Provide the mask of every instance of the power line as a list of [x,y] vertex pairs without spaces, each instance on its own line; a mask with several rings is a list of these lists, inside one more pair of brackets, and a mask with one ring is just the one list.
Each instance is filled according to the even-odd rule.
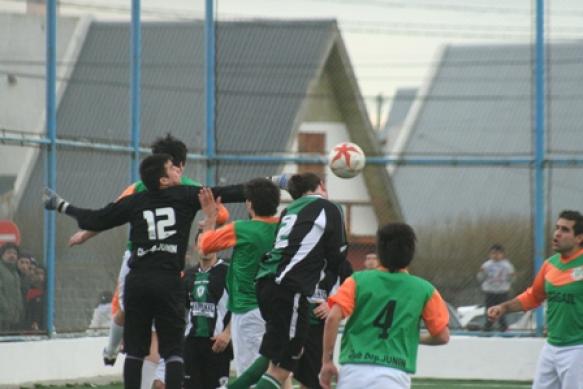
[[[521,15],[531,15],[531,9],[526,9],[511,7],[505,7],[486,5],[476,5],[444,3],[420,2],[412,2],[408,0],[401,1],[359,0],[311,0],[315,2],[332,3],[346,5],[356,4],[360,7],[365,6],[397,9],[417,9],[450,12],[486,14],[501,14],[506,15],[510,14]],[[583,16],[583,9],[563,9],[560,11],[555,11],[550,13],[556,16],[573,17],[578,17]]]
[[[533,97],[529,94],[461,94],[457,95],[449,94],[430,94],[428,95],[418,95],[415,99],[420,99],[434,101],[456,101],[473,102],[477,103],[487,101],[530,101]],[[303,98],[332,99],[336,97],[326,93],[305,93],[301,92],[265,91],[254,91],[222,88],[218,90],[218,93],[224,96],[228,96],[282,98]],[[181,85],[174,85],[147,83],[141,83],[142,90],[155,90],[179,93],[200,94],[204,94],[204,88],[199,88]],[[57,77],[58,81],[70,82],[72,84],[103,86],[118,88],[129,88],[129,82],[122,81],[104,80],[102,79],[96,80],[66,77]],[[45,80],[44,75],[2,71],[0,69],[0,74],[11,75],[23,78]],[[550,96],[554,101],[567,100],[583,100],[583,94],[564,94]],[[361,97],[366,100],[376,100],[378,95],[370,96],[365,95]],[[385,100],[394,100],[394,97],[386,97]]]
[[[530,66],[533,62],[529,59],[489,59],[485,60],[475,59],[467,60],[429,61],[387,61],[354,63],[352,65],[361,68],[406,68],[419,67],[423,68],[440,66],[440,68],[477,67],[510,66]],[[267,61],[257,62],[246,62],[225,61],[218,64],[221,71],[238,71],[242,69],[246,71],[253,70],[261,71],[270,70],[295,70],[303,68],[312,69],[320,63],[308,62],[271,62]],[[56,62],[58,67],[97,68],[129,69],[129,62],[125,61],[61,61]],[[142,68],[153,69],[200,69],[204,67],[203,62],[155,61],[146,61],[142,61]],[[44,67],[46,63],[44,59],[24,59],[13,58],[9,59],[0,59],[0,65],[36,66]],[[563,65],[577,65],[583,62],[583,56],[575,56],[560,58],[552,58],[550,64],[554,66]]]

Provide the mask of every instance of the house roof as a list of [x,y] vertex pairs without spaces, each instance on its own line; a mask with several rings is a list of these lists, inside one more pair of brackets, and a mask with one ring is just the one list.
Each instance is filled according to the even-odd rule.
[[[429,82],[421,87],[418,98],[405,121],[407,138],[401,151],[404,156],[437,155],[526,156],[532,154],[534,139],[534,107],[533,54],[531,45],[510,45],[462,46],[447,46]],[[393,177],[406,220],[415,223],[430,224],[439,221],[452,220],[461,215],[477,217],[492,214],[504,214],[530,216],[532,207],[532,184],[530,170],[526,167],[423,167],[403,166],[396,170]],[[554,43],[549,49],[550,61],[548,70],[547,129],[547,150],[552,153],[575,153],[581,150],[580,124],[583,120],[583,95],[579,92],[583,79],[583,71],[578,64],[583,55],[583,43]],[[583,209],[583,201],[579,195],[583,189],[581,169],[566,169],[552,168],[548,195],[553,216],[561,208]]]
[[418,92],[418,88],[404,88],[402,89],[398,89],[394,95],[393,102],[390,107],[385,126],[380,130],[378,135],[381,144],[384,144],[384,149],[390,151],[393,143],[403,125],[406,118]]

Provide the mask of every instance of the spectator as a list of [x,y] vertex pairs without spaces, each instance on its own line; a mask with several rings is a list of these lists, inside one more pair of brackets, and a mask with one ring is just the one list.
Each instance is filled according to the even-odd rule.
[[0,331],[8,332],[19,329],[22,320],[24,316],[24,308],[21,287],[21,283],[16,264],[19,256],[19,247],[13,243],[5,243],[0,249]]
[[31,286],[33,271],[32,257],[29,255],[21,253],[17,261],[17,269],[20,277],[21,285],[22,296],[25,297],[28,291]]
[[[481,267],[477,275],[477,279],[481,284],[481,288],[485,295],[485,301],[486,311],[491,307],[505,302],[509,297],[509,293],[514,276],[514,268],[510,261],[506,258],[504,247],[500,244],[493,244],[489,251],[489,257]],[[501,331],[506,331],[508,327],[504,314],[498,320]],[[487,320],[484,327],[484,331],[490,331],[495,322]]]
[[364,264],[364,270],[375,269],[379,266],[379,261],[376,253],[373,252],[371,253],[366,254]]
[[94,309],[92,318],[89,326],[89,330],[95,330],[106,329],[111,326],[112,315],[111,311],[112,311],[111,304],[113,296],[111,292],[107,291],[103,291],[100,295],[97,307]]
[[35,265],[31,277],[31,286],[26,295],[25,324],[25,329],[36,331],[46,329],[44,311],[45,303],[46,269],[42,266],[33,261]]

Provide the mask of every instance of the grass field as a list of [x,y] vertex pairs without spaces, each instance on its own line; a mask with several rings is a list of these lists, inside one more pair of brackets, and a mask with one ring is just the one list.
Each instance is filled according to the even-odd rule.
[[[487,381],[465,380],[447,380],[425,379],[413,379],[412,389],[526,389],[531,387],[531,382],[504,381]],[[101,389],[123,389],[123,385],[120,383],[113,383],[109,385],[95,385],[91,384],[77,385],[51,386],[44,386],[38,385],[34,388],[41,389],[86,389],[90,388]]]

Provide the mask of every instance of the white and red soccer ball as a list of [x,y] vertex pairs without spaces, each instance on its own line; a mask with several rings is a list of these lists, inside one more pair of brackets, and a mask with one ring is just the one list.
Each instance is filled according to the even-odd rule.
[[333,147],[328,156],[328,164],[333,173],[340,178],[352,178],[359,174],[365,166],[365,155],[362,149],[354,143],[348,142],[342,142]]

